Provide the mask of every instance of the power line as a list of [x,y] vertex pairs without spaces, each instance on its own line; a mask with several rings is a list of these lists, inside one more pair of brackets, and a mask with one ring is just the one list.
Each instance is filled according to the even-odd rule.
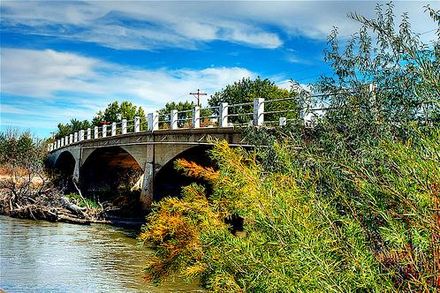
[[419,34],[420,35],[422,35],[436,31],[438,29],[431,29],[433,30],[426,31]]

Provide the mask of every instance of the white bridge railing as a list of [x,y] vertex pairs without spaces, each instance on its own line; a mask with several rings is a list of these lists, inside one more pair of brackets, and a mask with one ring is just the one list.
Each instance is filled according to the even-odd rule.
[[173,109],[170,113],[160,114],[157,112],[149,113],[145,119],[136,116],[133,120],[129,121],[126,118],[119,122],[107,122],[101,126],[96,126],[78,131],[56,140],[55,142],[48,145],[48,152],[87,140],[92,140],[120,135],[124,135],[128,133],[151,132],[170,129],[172,130],[179,129],[216,127],[221,128],[248,125],[260,126],[267,124],[284,126],[288,120],[293,120],[285,117],[281,117],[276,121],[265,121],[265,116],[276,114],[280,117],[282,113],[287,113],[297,111],[292,109],[269,111],[265,111],[265,105],[274,102],[284,102],[293,103],[294,98],[290,98],[266,101],[262,98],[258,98],[251,102],[236,104],[221,103],[219,106],[202,108],[196,105],[192,110],[178,111]]
[[[48,151],[50,152],[63,147],[86,140],[93,140],[113,136],[124,135],[128,133],[153,132],[157,130],[199,128],[216,127],[220,128],[241,126],[246,125],[251,126],[276,125],[285,126],[288,121],[298,121],[304,123],[304,127],[314,127],[318,116],[329,110],[344,106],[333,107],[323,106],[317,108],[307,107],[301,110],[295,107],[297,97],[289,97],[291,98],[275,99],[266,100],[262,98],[255,99],[253,102],[248,102],[236,104],[221,103],[219,106],[202,108],[196,105],[192,110],[179,111],[173,110],[169,113],[163,113],[159,114],[158,112],[149,113],[146,118],[136,117],[131,121],[124,119],[119,122],[106,122],[101,126],[96,126],[78,131],[56,140],[55,142],[48,145]],[[308,95],[307,98],[326,97],[332,95],[336,95],[359,94],[361,89],[343,89],[334,93],[325,93],[313,95]],[[375,84],[369,84],[362,90],[374,100],[378,89]],[[425,123],[428,123],[426,116],[428,111],[422,107],[429,105],[435,105],[439,106],[438,103],[424,102],[419,104],[419,112],[425,116]],[[380,90],[392,90],[396,88],[384,88]],[[297,112],[298,116],[291,112]]]

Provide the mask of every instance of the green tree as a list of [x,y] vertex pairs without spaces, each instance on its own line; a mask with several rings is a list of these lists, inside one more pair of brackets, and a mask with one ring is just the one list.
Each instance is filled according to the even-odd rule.
[[141,124],[144,129],[147,119],[143,108],[139,106],[139,107],[128,101],[123,101],[120,105],[118,101],[114,101],[108,105],[105,109],[97,112],[91,121],[85,120],[81,121],[77,119],[71,119],[69,123],[59,123],[57,127],[58,129],[55,135],[56,139],[63,137],[77,131],[81,130],[85,130],[90,127],[97,126],[102,126],[103,123],[119,122],[123,119],[128,119],[128,131],[134,131],[134,125],[133,121],[135,116],[139,116],[141,119]]
[[29,132],[20,132],[17,130],[9,129],[3,132],[0,132],[0,164],[3,166],[11,166],[12,168],[19,167],[28,167],[31,169],[36,166],[40,166],[46,154],[46,145],[44,141],[35,137]]
[[[396,129],[402,129],[409,121],[422,120],[425,124],[438,122],[440,87],[440,51],[439,36],[440,12],[426,7],[429,14],[435,24],[432,28],[437,30],[437,39],[430,44],[422,42],[419,35],[412,30],[407,13],[403,14],[400,23],[396,25],[392,2],[384,5],[378,4],[376,8],[376,17],[371,19],[352,13],[349,17],[361,24],[360,30],[347,41],[341,42],[338,37],[338,29],[334,29],[329,36],[328,40],[329,48],[325,53],[325,60],[333,67],[334,77],[324,77],[315,85],[315,89],[329,95],[321,97],[321,101],[333,109],[326,112],[327,129],[338,132],[351,133],[346,138],[353,142],[360,141],[376,141],[380,137],[388,134]],[[370,92],[369,84],[373,84],[377,87],[374,92]]]
[[186,102],[170,102],[166,103],[164,108],[160,109],[158,112],[161,117],[160,119],[169,122],[171,118],[170,114],[172,110],[176,110],[181,113],[178,113],[178,120],[179,118],[178,125],[179,127],[183,127],[184,125],[188,125],[191,123],[192,113],[193,115],[192,110],[193,110],[195,105],[194,102],[184,101]]
[[60,122],[57,126],[58,129],[55,135],[56,139],[64,137],[74,132],[87,129],[91,126],[91,123],[87,120],[80,121],[80,120],[73,118],[75,119],[71,119],[69,123],[64,124]]
[[254,80],[247,78],[243,78],[243,79],[225,87],[225,88],[211,96],[208,102],[211,107],[215,107],[220,105],[220,103],[225,102],[230,105],[237,104],[248,103],[250,104],[237,107],[230,107],[228,110],[229,114],[239,114],[239,116],[229,118],[229,122],[241,123],[245,123],[252,120],[253,104],[254,99],[259,98],[263,98],[268,102],[264,105],[267,112],[286,110],[286,111],[279,113],[265,114],[265,121],[272,121],[278,124],[278,118],[282,116],[286,117],[290,119],[299,117],[299,113],[298,100],[294,100],[270,102],[269,101],[296,97],[298,93],[292,90],[291,91],[280,88],[268,79],[262,79],[259,77]]

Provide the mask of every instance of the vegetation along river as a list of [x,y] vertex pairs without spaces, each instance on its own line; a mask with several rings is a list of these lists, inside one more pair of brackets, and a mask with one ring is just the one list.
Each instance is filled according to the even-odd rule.
[[136,231],[105,225],[98,225],[84,226],[62,223],[55,223],[40,221],[23,220],[0,216],[0,288],[8,292],[189,292],[196,292],[200,290],[197,284],[188,284],[179,278],[157,286],[146,283],[143,279],[143,268],[152,251],[140,245],[136,239]]

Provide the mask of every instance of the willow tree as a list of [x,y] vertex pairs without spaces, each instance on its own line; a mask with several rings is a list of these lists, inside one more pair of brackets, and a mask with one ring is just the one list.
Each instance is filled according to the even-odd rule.
[[[345,42],[340,41],[337,27],[333,29],[328,38],[328,48],[325,52],[325,59],[333,69],[334,76],[328,77],[322,77],[314,88],[329,95],[322,97],[322,101],[333,109],[328,111],[326,116],[329,128],[350,135],[346,137],[353,141],[378,138],[396,127],[400,129],[410,122],[417,121],[426,124],[439,124],[438,115],[440,107],[440,45],[439,41],[440,31],[440,12],[428,7],[424,8],[434,24],[425,32],[417,33],[413,31],[407,12],[402,14],[400,22],[396,23],[393,4],[389,3],[384,6],[379,3],[376,7],[376,17],[370,19],[353,12],[349,17],[361,25],[360,30]],[[428,42],[423,41],[424,33],[436,31],[436,38]]]

